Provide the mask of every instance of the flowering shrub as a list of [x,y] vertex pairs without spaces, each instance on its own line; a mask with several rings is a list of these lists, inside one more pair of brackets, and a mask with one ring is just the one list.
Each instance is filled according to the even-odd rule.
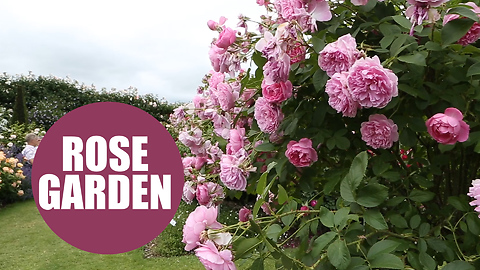
[[4,152],[0,150],[0,167],[1,165],[0,174],[0,206],[16,201],[19,197],[24,196],[24,191],[22,185],[22,180],[25,179],[22,168],[24,164],[16,158],[11,157],[7,158]]
[[[477,47],[479,15],[477,4],[440,0],[377,1],[257,0],[268,12],[258,23],[258,33],[249,32],[250,18],[241,15],[234,38],[226,19],[208,22],[210,29],[219,32],[219,38],[212,43],[209,54],[213,70],[207,74],[192,103],[178,107],[171,116],[171,123],[178,131],[180,140],[191,152],[184,160],[185,179],[184,200],[191,203],[196,198],[202,205],[189,217],[197,223],[184,227],[184,239],[188,250],[194,250],[207,269],[236,269],[230,261],[250,257],[254,260],[251,269],[263,269],[263,259],[273,257],[280,269],[480,269],[480,219],[472,206],[479,206],[478,180],[480,164],[480,104],[480,51]],[[216,185],[223,185],[225,198],[257,198],[253,208],[242,208],[237,225],[224,226],[215,222],[216,207],[221,207],[222,193]],[[241,63],[249,61],[257,66],[243,69]],[[292,249],[284,249],[293,239],[298,244]]]

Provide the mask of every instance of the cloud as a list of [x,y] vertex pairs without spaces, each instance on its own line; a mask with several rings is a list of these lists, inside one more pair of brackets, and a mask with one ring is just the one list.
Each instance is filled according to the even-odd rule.
[[60,77],[68,76],[86,84],[94,84],[99,88],[103,87],[120,89],[136,86],[141,94],[152,93],[171,101],[190,101],[195,94],[204,74],[208,73],[211,68],[208,56],[209,43],[218,35],[207,28],[206,23],[209,19],[217,20],[222,15],[228,18],[227,25],[235,28],[240,11],[251,17],[259,16],[263,11],[253,0],[229,0],[227,5],[222,0],[197,1],[193,0],[177,1],[95,1],[87,0],[80,2],[51,0],[43,1],[28,0],[18,1],[9,0],[4,2],[0,14],[0,70],[12,74],[27,73],[32,70],[35,75],[54,75]]

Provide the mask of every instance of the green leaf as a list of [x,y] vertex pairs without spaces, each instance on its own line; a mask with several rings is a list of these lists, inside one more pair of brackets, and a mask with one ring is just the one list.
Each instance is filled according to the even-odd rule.
[[358,191],[357,200],[356,202],[361,205],[367,207],[375,207],[379,205],[383,202],[385,201],[388,196],[388,188],[385,186],[377,183],[373,183],[366,186],[362,188]]
[[368,209],[370,210],[366,210],[363,217],[364,217],[366,223],[374,228],[378,230],[387,230],[388,226],[383,216],[379,211],[380,210],[372,209]]
[[266,184],[268,172],[264,172],[259,179],[257,184],[256,193],[259,195],[261,195],[263,192],[266,186]]
[[282,232],[282,227],[278,224],[274,224],[270,226],[269,226],[266,231],[266,236],[271,239],[276,243],[280,235],[281,230]]
[[418,215],[414,215],[410,220],[410,227],[413,229],[415,229],[420,225],[421,221],[421,217]]
[[465,261],[461,261],[457,260],[450,263],[449,263],[442,268],[442,270],[475,270],[475,267]]
[[319,92],[323,89],[324,89],[324,87],[329,78],[327,74],[323,70],[319,69],[314,73],[312,80],[313,85],[316,91]]
[[401,259],[396,256],[392,254],[382,254],[382,256],[379,256],[374,259],[370,262],[370,265],[372,269],[382,268],[387,269],[404,269],[404,265]]
[[312,252],[312,256],[315,257],[319,257],[319,256],[327,245],[335,238],[337,234],[335,232],[331,232],[331,231],[323,234],[316,239],[315,240],[313,244]]
[[311,40],[313,47],[314,51],[317,53],[319,53],[325,46],[325,42],[321,39],[317,37],[312,37]]
[[288,200],[288,195],[286,191],[283,187],[282,185],[278,184],[278,202],[281,206],[282,205]]
[[476,63],[469,67],[468,72],[467,70],[467,74],[466,76],[480,75],[480,62],[479,62],[477,63]]
[[469,231],[473,234],[478,236],[479,234],[480,236],[480,219],[479,219],[477,214],[472,214],[474,213],[467,215],[466,219]]
[[[292,200],[284,207],[282,212],[285,213],[287,213],[297,209],[297,202],[293,200]],[[295,214],[292,213],[291,215],[287,215],[282,217],[281,219],[285,226],[290,226],[293,221],[295,217]]]
[[346,175],[341,184],[340,189],[342,198],[350,202],[355,202],[355,190],[360,184],[365,174],[366,169],[368,161],[368,156],[366,150],[356,155],[353,161],[348,174]]
[[327,255],[329,260],[332,265],[338,269],[342,270],[347,268],[350,263],[351,259],[350,253],[346,244],[343,240],[338,239],[330,245],[327,250]]
[[425,191],[416,189],[413,189],[409,196],[410,199],[417,202],[426,202],[431,200],[435,197],[435,193],[429,191]]
[[261,152],[269,152],[275,150],[276,146],[270,143],[264,143],[260,145],[259,145],[256,147],[255,148],[256,151]]
[[349,207],[345,207],[340,209],[334,214],[334,223],[337,228],[338,226],[340,230],[341,229],[346,225],[346,223],[350,209]]
[[420,237],[424,237],[429,233],[431,228],[430,224],[426,223],[422,223],[419,228],[419,235]]
[[393,214],[393,215],[389,217],[390,221],[391,224],[398,228],[407,228],[408,226],[407,222],[405,218],[398,214]]
[[241,258],[250,253],[262,242],[259,239],[255,238],[245,238],[235,241],[234,244],[236,253],[235,254],[235,258],[237,259]]
[[479,19],[477,14],[470,8],[472,7],[466,7],[458,6],[460,7],[455,7],[448,10],[447,14],[457,14],[470,19],[478,22]]
[[331,228],[333,228],[335,223],[334,222],[334,215],[331,211],[326,208],[322,206],[320,209],[321,210],[320,215],[319,213],[321,223],[325,226]]
[[342,150],[347,150],[350,146],[350,142],[347,138],[343,137],[335,137],[335,143],[338,148]]
[[374,244],[369,250],[367,254],[367,259],[370,260],[375,259],[377,256],[382,255],[382,256],[387,253],[390,253],[396,249],[400,244],[400,243],[395,241],[389,240],[383,240]]
[[406,29],[410,29],[412,24],[411,23],[408,19],[404,18],[406,17],[401,15],[395,15],[397,16],[392,16],[392,17],[396,23]]
[[289,135],[294,134],[295,130],[296,131],[298,124],[299,119],[298,118],[294,118],[286,128],[284,133],[285,135]]
[[409,55],[399,56],[397,59],[402,62],[413,64],[420,66],[426,66],[426,55],[425,55],[421,53],[416,53],[412,55]]
[[453,43],[457,41],[465,35],[471,27],[473,25],[474,21],[470,19],[466,18],[459,18],[461,19],[456,19],[449,22],[443,27],[441,34],[444,45],[447,45]]
[[420,252],[419,257],[420,264],[422,264],[426,270],[435,270],[437,265],[434,259],[429,255],[425,252]]
[[250,268],[250,270],[264,270],[264,259],[262,258],[257,258],[252,264]]
[[256,217],[259,211],[259,210],[264,202],[265,202],[264,199],[261,198],[257,200],[254,206],[253,211],[253,217]]

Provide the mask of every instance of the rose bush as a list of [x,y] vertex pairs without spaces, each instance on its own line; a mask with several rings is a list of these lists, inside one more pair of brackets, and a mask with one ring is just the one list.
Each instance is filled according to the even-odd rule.
[[[194,250],[207,269],[236,269],[232,262],[244,258],[253,258],[252,269],[262,269],[265,258],[272,257],[282,269],[480,269],[480,221],[478,214],[480,166],[480,52],[477,46],[478,2],[474,5],[442,0],[433,1],[383,1],[264,0],[256,2],[268,11],[258,23],[258,32],[252,32],[249,18],[241,16],[234,40],[225,20],[208,22],[208,26],[219,33],[209,52],[213,70],[206,75],[193,102],[177,108],[171,116],[171,122],[180,135],[179,139],[191,151],[184,159],[185,177],[184,200],[190,203],[196,199],[202,205],[199,211],[218,211],[224,198],[256,199],[252,208],[241,208],[238,224],[227,226],[216,224],[213,213],[205,222],[186,226],[184,232],[188,250]],[[225,197],[220,195],[216,185],[222,185]],[[255,64],[243,69],[242,62]],[[197,209],[190,217],[197,220]]]

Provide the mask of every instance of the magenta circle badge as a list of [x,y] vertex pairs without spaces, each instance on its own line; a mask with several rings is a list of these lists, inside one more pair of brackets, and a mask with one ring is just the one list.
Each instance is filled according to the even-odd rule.
[[183,186],[183,167],[178,149],[172,137],[160,122],[141,109],[126,104],[110,102],[102,102],[83,106],[68,113],[55,123],[48,131],[42,140],[35,155],[32,173],[32,187],[36,203],[40,213],[47,224],[58,236],[68,243],[78,248],[92,253],[107,254],[123,253],[143,246],[161,233],[171,221],[180,203]]

